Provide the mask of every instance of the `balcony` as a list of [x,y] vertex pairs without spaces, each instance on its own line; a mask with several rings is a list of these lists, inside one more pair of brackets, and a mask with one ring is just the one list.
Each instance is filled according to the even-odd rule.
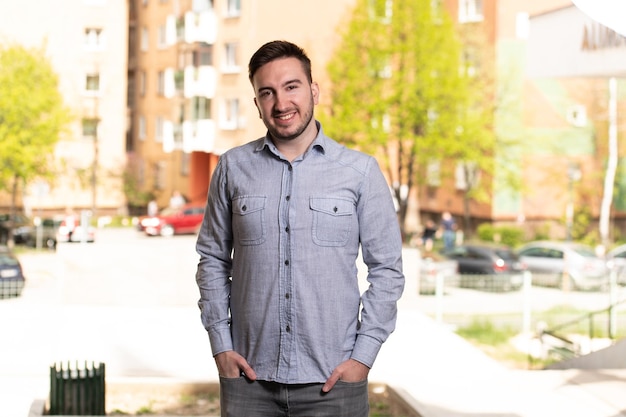
[[197,67],[189,66],[184,69],[184,94],[185,98],[198,97],[214,98],[216,89],[217,79],[217,74],[215,68],[211,66],[203,66]]
[[195,151],[206,152],[212,152],[214,147],[216,132],[215,122],[210,119],[202,119],[204,120],[187,121],[183,122],[183,141],[182,148],[185,153],[190,153]]
[[209,44],[214,44],[217,36],[217,21],[216,16],[213,10],[207,10],[203,11],[197,12],[190,11],[185,14],[184,19],[184,41],[187,43],[203,42]]

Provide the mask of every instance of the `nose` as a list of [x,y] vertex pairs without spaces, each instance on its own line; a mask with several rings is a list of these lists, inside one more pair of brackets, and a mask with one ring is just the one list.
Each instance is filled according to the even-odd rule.
[[288,95],[284,92],[277,92],[275,95],[275,106],[274,104],[275,109],[279,111],[283,110],[287,108],[289,102],[287,96]]

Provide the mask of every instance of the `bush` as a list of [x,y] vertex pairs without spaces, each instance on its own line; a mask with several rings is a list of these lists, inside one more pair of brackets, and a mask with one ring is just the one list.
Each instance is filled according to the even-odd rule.
[[524,237],[524,233],[521,228],[513,226],[495,226],[489,223],[483,223],[477,227],[477,233],[480,240],[491,242],[501,243],[513,247],[520,245],[523,241]]

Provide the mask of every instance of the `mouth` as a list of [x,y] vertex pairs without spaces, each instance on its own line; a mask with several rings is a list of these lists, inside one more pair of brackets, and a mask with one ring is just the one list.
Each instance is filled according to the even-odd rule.
[[295,117],[296,113],[297,112],[289,112],[291,113],[276,115],[274,115],[274,118],[280,120],[278,121],[287,122],[291,120]]

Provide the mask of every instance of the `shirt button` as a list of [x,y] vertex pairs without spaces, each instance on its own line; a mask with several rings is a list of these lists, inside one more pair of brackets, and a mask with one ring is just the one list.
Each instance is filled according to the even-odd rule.
[[288,332],[290,332],[290,327],[291,326],[287,325],[285,330]]
[[286,228],[285,226],[285,231],[288,233],[290,230],[291,229],[287,226]]
[[288,202],[290,200],[290,196],[287,196],[285,197]]
[[245,212],[247,210],[247,206],[245,205],[243,205],[241,209]]
[[289,171],[292,171],[293,169],[294,168],[290,165],[288,168]]
[[286,299],[289,299],[290,298],[290,294],[288,293],[286,293],[285,296]]
[[290,264],[289,260],[285,260],[284,264],[287,266]]

